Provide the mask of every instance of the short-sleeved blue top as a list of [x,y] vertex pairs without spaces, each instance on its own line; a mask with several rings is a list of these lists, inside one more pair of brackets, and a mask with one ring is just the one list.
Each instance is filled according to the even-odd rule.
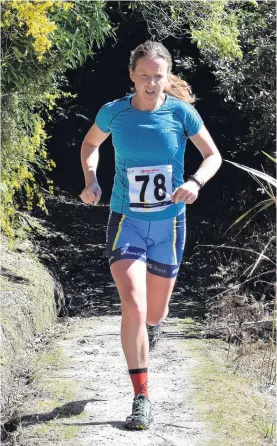
[[185,211],[185,204],[181,203],[168,205],[158,212],[135,212],[130,206],[128,168],[146,166],[172,165],[172,190],[184,183],[184,156],[187,139],[197,133],[203,124],[201,117],[192,105],[174,97],[167,95],[164,104],[156,110],[150,111],[143,111],[135,109],[131,103],[132,94],[125,97],[106,104],[99,111],[96,117],[96,124],[101,131],[111,133],[113,145],[115,149],[115,175],[110,207],[112,211],[144,220],[161,220],[174,217]]

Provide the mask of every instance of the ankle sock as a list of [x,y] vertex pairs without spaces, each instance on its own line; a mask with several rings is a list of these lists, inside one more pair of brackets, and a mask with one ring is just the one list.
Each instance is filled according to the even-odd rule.
[[137,369],[133,369],[129,370],[129,372],[132,382],[135,396],[139,395],[137,394],[141,394],[143,395],[147,398],[149,398],[148,389],[148,368],[141,368]]

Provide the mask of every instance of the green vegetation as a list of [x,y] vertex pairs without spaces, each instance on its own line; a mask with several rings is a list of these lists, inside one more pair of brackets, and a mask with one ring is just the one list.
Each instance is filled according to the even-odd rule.
[[[268,208],[269,206],[276,205],[276,201],[275,190],[277,186],[277,180],[273,176],[269,175],[264,172],[258,171],[255,169],[248,167],[242,165],[231,161],[228,162],[241,169],[249,173],[262,188],[264,192],[269,198],[258,203],[252,208],[247,211],[234,222],[231,227],[241,221],[246,219],[245,226],[251,221],[254,216]],[[270,156],[265,153],[272,161],[276,163],[276,159]],[[275,186],[273,192],[271,185]],[[274,239],[274,237],[271,238]]]
[[6,363],[6,353],[9,358],[13,351],[16,351],[29,342],[34,334],[43,332],[48,325],[56,320],[56,311],[54,297],[54,283],[50,274],[38,261],[32,253],[32,257],[28,251],[33,248],[27,240],[23,246],[22,242],[20,246],[21,255],[19,257],[17,250],[19,244],[15,244],[13,252],[7,245],[2,238],[2,272],[1,289],[3,297],[1,308],[1,321],[4,331],[4,336],[10,341],[3,343],[2,354],[2,358]]
[[36,354],[34,358],[32,358],[31,364],[32,374],[34,378],[39,381],[43,379],[45,375],[45,370],[53,368],[57,369],[61,368],[65,364],[67,360],[65,357],[61,348],[57,348],[55,349],[44,349]]
[[[212,51],[202,51],[205,63],[212,69],[218,84],[217,90],[227,105],[230,112],[228,124],[232,122],[232,128],[241,129],[242,122],[247,131],[233,135],[229,134],[227,137],[231,144],[229,151],[232,158],[238,153],[245,152],[249,154],[249,164],[253,155],[260,155],[262,150],[273,156],[275,150],[274,140],[275,136],[275,83],[276,69],[274,61],[274,57],[276,50],[276,11],[274,2],[265,0],[257,3],[254,7],[250,2],[230,2],[230,7],[235,9],[237,16],[237,25],[239,32],[238,39],[243,56],[241,60],[234,58],[227,62],[225,58],[220,58]],[[271,164],[267,163],[269,171],[274,172]]]
[[[169,36],[180,38],[188,35],[192,42],[196,44],[199,50],[200,58],[194,60],[186,57],[180,52],[176,61],[178,73],[186,78],[190,71],[194,71],[204,63],[211,70],[217,81],[217,91],[227,105],[222,107],[222,117],[219,121],[225,135],[225,142],[232,156],[243,151],[248,151],[250,156],[260,153],[264,150],[272,154],[275,149],[274,139],[275,131],[275,67],[274,58],[276,46],[275,38],[276,22],[276,16],[275,3],[269,0],[260,1],[214,0],[210,1],[200,0],[196,2],[185,2],[178,0],[164,0],[155,2],[142,1],[132,2],[132,8],[140,12],[147,24],[150,34],[155,38],[163,39]],[[242,135],[234,133],[233,129],[240,130],[242,121],[249,130]]]
[[[242,53],[239,42],[239,30],[237,24],[236,8],[231,7],[235,2],[227,0],[219,0],[213,1],[199,0],[196,2],[185,2],[181,0],[163,0],[158,2],[138,1],[134,1],[129,7],[135,10],[139,10],[146,21],[150,33],[153,37],[164,38],[171,36],[178,38],[183,37],[185,33],[190,36],[193,43],[196,43],[198,48],[204,51],[211,51],[219,57],[223,57],[229,60],[236,58],[241,59]],[[256,3],[252,1],[251,4]]]
[[207,441],[207,445],[215,444],[227,446],[242,445],[274,444],[275,434],[275,403],[273,397],[259,390],[259,383],[256,378],[250,377],[235,369],[234,362],[227,362],[226,342],[211,340],[186,340],[186,345],[190,347],[190,351],[200,365],[195,371],[194,382],[197,386],[197,390],[193,390],[191,397],[197,404],[198,413],[212,428],[216,436],[212,442]]
[[34,253],[34,247],[29,240],[14,243],[13,249],[8,246],[8,242],[2,237],[1,264],[1,295],[2,299],[0,317],[2,332],[1,371],[2,396],[1,400],[2,410],[2,417],[4,421],[13,417],[15,411],[19,410],[24,393],[23,389],[27,381],[31,383],[34,379],[30,370],[32,354],[28,350],[33,344],[35,336],[39,336],[47,330],[56,320],[55,291],[55,283],[52,277],[45,267],[39,263]]
[[[81,66],[101,48],[107,37],[115,36],[103,1],[81,1],[6,0],[1,2],[2,22],[2,141],[1,226],[9,241],[25,231],[46,231],[29,220],[28,213],[37,206],[47,212],[43,192],[53,193],[53,183],[46,177],[55,165],[48,155],[46,124],[54,118],[54,113],[63,98],[70,102],[73,95],[62,90],[67,86],[66,72]],[[186,51],[174,54],[176,70],[181,77],[188,77],[203,65],[215,78],[221,113],[216,116],[216,124],[220,129],[225,158],[234,158],[241,154],[248,156],[250,166],[256,155],[266,152],[265,164],[267,172],[272,173],[275,147],[275,3],[271,1],[200,0],[196,2],[173,1],[145,1],[123,2],[130,12],[141,14],[152,36],[163,39],[169,36],[180,38],[188,36],[198,49],[194,58],[185,57]],[[203,256],[203,245],[192,260],[203,275],[204,263],[208,264],[208,286],[203,285],[203,299],[206,305],[210,334],[230,341],[222,347],[227,351],[232,341],[240,343],[241,355],[246,358],[243,364],[232,359],[238,370],[254,369],[259,362],[261,382],[271,386],[277,377],[274,373],[276,358],[274,354],[275,340],[274,299],[273,292],[275,230],[268,204],[276,204],[276,197],[269,185],[260,182],[258,192],[269,196],[258,204],[257,191],[249,193],[247,179],[246,186],[221,184],[225,195],[215,208],[209,211],[218,234],[224,226],[222,215],[231,215],[232,221],[245,225],[241,215],[248,218],[256,211],[267,212],[267,218],[241,237],[231,234],[236,243],[230,247],[225,238],[220,246],[211,244]],[[40,379],[41,363],[48,367],[62,365],[64,360],[59,351],[40,355],[31,368],[26,358],[26,345],[32,345],[33,336],[43,332],[56,318],[53,280],[38,263],[29,242],[15,243],[13,252],[3,239],[3,271],[2,284],[4,297],[1,313],[4,346],[1,361],[5,376],[2,384],[3,418],[13,416],[13,406],[18,406],[19,392],[23,384]],[[220,364],[211,356],[208,366],[204,366],[197,379],[201,379],[204,388],[199,393],[199,405],[205,408],[204,414],[220,433],[222,444],[257,444],[273,439],[273,430],[269,406],[262,408],[260,394],[253,394],[253,381],[235,374],[229,362]],[[57,381],[57,385],[50,382],[48,390],[54,399],[40,403],[51,410],[60,405],[59,400],[72,400],[75,389]],[[190,341],[201,359],[222,343],[213,341]],[[187,338],[200,338],[202,328],[187,318],[182,324]],[[252,341],[260,337],[266,341],[260,344],[256,362]],[[76,434],[75,428],[68,426],[63,433],[63,438],[70,438]],[[56,421],[51,421],[46,425],[37,427],[47,432]],[[271,322],[271,327],[265,331],[264,322]],[[196,304],[192,299],[186,306],[193,308]],[[207,239],[207,234],[203,234],[203,244]]]
[[179,329],[183,330],[185,338],[187,339],[190,338],[200,338],[201,336],[202,324],[197,322],[193,319],[189,317],[187,317],[179,322],[178,326],[178,330]]
[[[75,437],[78,431],[78,427],[70,424],[86,418],[85,412],[76,413],[68,407],[76,398],[76,394],[77,388],[76,379],[50,378],[46,370],[54,370],[57,372],[64,369],[68,364],[69,359],[65,355],[61,347],[54,348],[51,344],[48,348],[44,349],[36,355],[33,359],[31,366],[32,375],[37,383],[40,396],[36,401],[36,406],[32,405],[31,411],[42,414],[38,426],[32,426],[32,435],[42,435],[46,438],[54,438],[57,440],[67,440]],[[48,418],[44,419],[45,414],[51,414]],[[25,407],[24,411],[28,411],[28,407]]]
[[59,99],[72,96],[70,93],[64,93],[61,88],[66,84],[65,71],[83,64],[88,57],[92,57],[94,53],[94,46],[100,47],[104,42],[106,37],[114,35],[102,1],[84,2],[80,0],[69,2],[61,0],[52,1],[30,0],[23,1],[13,0],[1,2],[2,22],[2,155],[1,214],[1,225],[4,232],[9,238],[14,238],[16,228],[20,226],[22,218],[21,210],[30,211],[35,205],[46,211],[42,189],[46,187],[49,193],[54,192],[51,180],[46,180],[47,172],[51,171],[55,165],[49,157],[47,150],[47,135],[45,131],[45,123],[52,119],[51,115]]
[[60,440],[66,440],[70,439],[74,437],[78,431],[78,427],[74,426],[59,425],[59,428],[57,432],[56,426],[57,428],[55,421],[52,421],[39,427],[37,430],[40,434],[47,437],[47,435],[48,435],[52,436],[54,431],[55,433],[55,438],[59,439]]
[[[175,69],[179,75],[189,81],[197,71],[207,67],[214,77],[217,95],[212,95],[218,103],[215,111],[213,104],[211,114],[215,114],[209,123],[214,124],[219,147],[225,160],[246,171],[256,179],[257,185],[245,174],[234,171],[233,176],[240,175],[235,181],[229,173],[228,180],[220,182],[220,192],[216,189],[217,203],[209,212],[209,220],[217,229],[214,241],[210,230],[209,236],[210,244],[206,244],[207,234],[199,244],[193,261],[199,259],[199,267],[205,262],[202,257],[209,256],[208,264],[207,285],[204,289],[207,313],[212,335],[241,342],[251,342],[261,336],[275,343],[275,324],[271,316],[274,308],[275,250],[276,237],[274,224],[276,200],[275,192],[272,186],[276,186],[274,175],[276,114],[275,96],[276,82],[275,54],[276,50],[276,12],[275,3],[271,1],[240,1],[230,0],[186,2],[172,0],[155,2],[133,2],[146,21],[149,32],[155,37],[162,38],[173,36],[180,38],[183,44],[175,53]],[[188,37],[199,49],[193,57],[187,57],[186,44]],[[272,323],[272,329],[264,329],[264,319]],[[240,163],[231,161],[239,158],[247,161]],[[231,230],[227,231],[226,222]]]

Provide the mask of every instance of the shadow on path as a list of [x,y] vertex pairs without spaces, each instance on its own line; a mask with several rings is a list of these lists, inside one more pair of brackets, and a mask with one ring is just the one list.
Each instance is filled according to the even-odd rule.
[[63,405],[59,407],[54,408],[51,412],[40,413],[30,414],[24,415],[21,419],[22,426],[24,427],[32,425],[36,425],[51,421],[55,419],[65,418],[69,418],[73,416],[80,415],[84,410],[87,403],[92,403],[98,401],[106,401],[101,399],[90,399],[88,400],[83,400],[70,402]]
[[1,274],[6,277],[13,282],[18,283],[30,284],[30,280],[23,277],[8,269],[2,266],[1,269]]
[[[85,407],[87,403],[92,403],[100,401],[107,401],[102,399],[89,399],[87,400],[83,400],[70,402],[63,405],[59,407],[54,408],[51,412],[28,414],[23,416],[19,419],[6,424],[4,427],[7,432],[12,432],[16,430],[20,424],[23,429],[30,426],[44,425],[43,424],[59,419],[72,419],[73,416],[77,416],[81,414],[85,411]],[[76,426],[109,425],[120,430],[125,430],[124,425],[122,421],[110,420],[112,421],[98,422],[77,422],[61,423],[67,426]]]

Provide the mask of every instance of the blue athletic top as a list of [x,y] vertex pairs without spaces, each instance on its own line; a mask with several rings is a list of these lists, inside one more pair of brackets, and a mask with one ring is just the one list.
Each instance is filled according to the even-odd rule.
[[112,134],[112,142],[115,149],[115,165],[116,169],[110,207],[112,211],[122,214],[146,220],[161,220],[174,217],[185,211],[185,203],[171,203],[170,197],[175,188],[184,183],[183,177],[184,173],[184,156],[186,144],[188,137],[195,135],[201,128],[203,121],[193,106],[180,99],[167,95],[164,104],[156,110],[150,111],[143,111],[135,109],[131,104],[133,94],[106,104],[99,110],[95,122],[101,131]]

